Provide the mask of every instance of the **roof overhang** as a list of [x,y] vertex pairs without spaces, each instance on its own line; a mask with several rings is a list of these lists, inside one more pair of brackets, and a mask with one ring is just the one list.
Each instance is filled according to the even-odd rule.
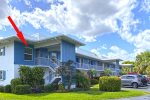
[[48,38],[40,40],[41,41],[36,41],[39,43],[41,43],[47,41],[51,41],[55,40],[60,42],[62,40],[66,41],[70,43],[75,44],[75,46],[79,47],[80,46],[84,46],[85,44],[72,38],[65,35],[59,35],[57,36]]
[[133,66],[133,64],[120,64],[120,66],[124,67]]
[[[36,45],[48,42],[55,41],[59,42],[59,43],[63,40],[71,43],[78,47],[79,46],[84,46],[85,44],[79,41],[65,35],[58,35],[58,36],[46,38],[46,39],[39,40],[35,41],[37,40],[26,39],[27,43]],[[19,38],[16,36],[11,36],[0,40],[0,44],[6,43],[11,41],[15,41],[13,40],[21,42]]]
[[[11,36],[0,40],[0,44],[3,44],[8,43],[14,41],[16,41],[21,42],[19,38],[16,36]],[[27,39],[26,38],[27,43],[34,44],[34,41]]]
[[93,57],[79,53],[76,52],[77,55],[82,57],[85,56],[83,57],[88,58],[101,61],[101,59],[97,57],[98,58],[94,57]]
[[110,62],[123,61],[122,59],[103,59],[101,60],[108,62],[106,61]]

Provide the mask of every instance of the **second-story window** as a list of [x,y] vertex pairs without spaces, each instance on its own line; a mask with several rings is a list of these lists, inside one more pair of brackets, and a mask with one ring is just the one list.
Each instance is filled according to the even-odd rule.
[[5,47],[0,47],[0,56],[4,56],[5,54]]
[[27,61],[33,60],[33,49],[28,47],[26,47],[24,53],[24,60],[29,60]]

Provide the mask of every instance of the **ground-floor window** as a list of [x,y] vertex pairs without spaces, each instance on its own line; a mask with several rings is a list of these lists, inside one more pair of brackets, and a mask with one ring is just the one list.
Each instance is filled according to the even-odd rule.
[[6,71],[2,70],[0,70],[0,80],[5,80],[6,75]]

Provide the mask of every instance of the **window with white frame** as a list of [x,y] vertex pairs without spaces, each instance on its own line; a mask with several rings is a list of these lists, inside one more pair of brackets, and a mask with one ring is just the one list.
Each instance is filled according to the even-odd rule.
[[6,71],[2,70],[0,70],[0,80],[5,80],[6,75]]
[[33,49],[28,47],[26,47],[24,53],[24,60],[29,60],[27,61],[33,60]]
[[0,47],[0,56],[4,56],[5,54],[5,47]]

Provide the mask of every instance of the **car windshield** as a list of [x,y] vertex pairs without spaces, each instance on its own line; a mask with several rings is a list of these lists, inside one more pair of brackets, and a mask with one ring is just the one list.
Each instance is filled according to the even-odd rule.
[[136,76],[141,79],[143,78],[145,78],[141,75]]
[[126,76],[122,76],[121,79],[126,79]]
[[132,76],[127,76],[127,79],[134,79],[136,77]]

